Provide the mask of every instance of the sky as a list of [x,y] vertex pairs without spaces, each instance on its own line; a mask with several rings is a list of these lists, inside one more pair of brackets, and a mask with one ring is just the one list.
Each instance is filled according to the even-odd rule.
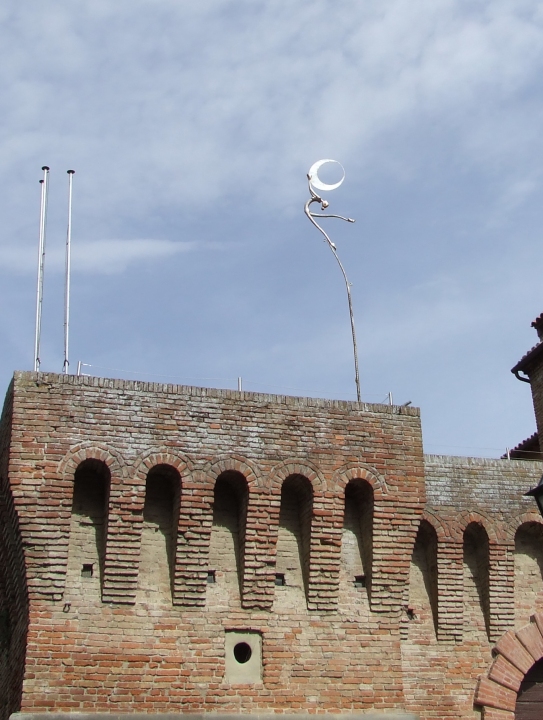
[[[41,166],[50,169],[40,369],[63,371],[63,288],[69,168],[75,170],[73,197],[73,258],[69,369],[95,375],[235,389],[240,376],[244,390],[343,399],[356,399],[351,338],[345,287],[332,253],[302,212],[308,196],[306,172],[320,158],[340,160],[347,173],[342,187],[324,194],[332,212],[357,219],[355,225],[329,219],[326,225],[352,284],[363,401],[410,403],[421,408],[424,444],[428,453],[498,457],[536,430],[529,386],[516,380],[509,370],[538,339],[529,323],[543,311],[542,272],[543,187],[543,6],[534,0],[197,0],[47,0],[7,0],[0,8],[0,214],[0,382],[6,388],[14,370],[33,369]],[[322,170],[324,181],[336,181],[335,165]]]

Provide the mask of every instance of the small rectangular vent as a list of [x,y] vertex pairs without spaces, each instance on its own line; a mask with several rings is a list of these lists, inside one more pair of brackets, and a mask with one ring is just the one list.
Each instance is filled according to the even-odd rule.
[[275,576],[275,585],[278,586],[286,586],[285,574],[283,573],[276,573]]
[[214,584],[216,581],[216,571],[214,570],[208,570],[207,575],[207,583],[210,584]]
[[365,588],[366,586],[366,577],[363,575],[356,575],[354,579],[354,587],[357,588]]
[[81,573],[81,577],[89,578],[93,577],[93,564],[83,564],[82,566]]

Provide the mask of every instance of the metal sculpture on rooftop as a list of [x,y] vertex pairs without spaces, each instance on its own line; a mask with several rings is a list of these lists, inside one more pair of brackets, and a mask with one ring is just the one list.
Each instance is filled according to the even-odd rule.
[[[312,224],[320,231],[331,250],[342,272],[346,287],[352,335],[355,372],[355,379],[357,395],[357,401],[361,401],[357,348],[351,293],[351,284],[348,279],[346,272],[339,258],[336,247],[326,232],[314,218],[337,218],[353,224],[355,219],[333,214],[322,214],[330,204],[317,194],[316,190],[323,191],[330,191],[339,187],[344,181],[345,173],[343,166],[337,161],[329,159],[324,159],[318,161],[311,166],[307,175],[310,197],[304,207],[304,212]],[[333,184],[324,183],[318,176],[319,169],[326,163],[333,163],[339,165],[343,174],[340,180]],[[312,203],[319,203],[321,212],[311,212]]]

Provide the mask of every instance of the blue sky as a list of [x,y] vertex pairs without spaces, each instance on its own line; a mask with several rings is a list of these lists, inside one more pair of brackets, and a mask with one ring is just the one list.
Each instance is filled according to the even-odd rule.
[[497,456],[535,431],[529,388],[508,371],[537,339],[529,323],[542,311],[543,9],[536,1],[381,0],[361,1],[147,0],[7,1],[0,9],[1,146],[0,321],[2,382],[6,387],[13,369],[32,369],[40,166],[51,166],[42,346],[42,370],[62,371],[63,250],[66,224],[67,169],[75,169],[74,187],[71,369],[81,360],[92,374],[235,388],[238,375],[248,390],[355,399],[350,332],[344,286],[331,252],[303,215],[308,167],[319,158],[337,158],[347,170],[343,187],[327,195],[332,211],[355,217],[355,226],[329,220],[328,226],[352,282],[363,399],[379,403],[392,391],[395,402],[421,406],[426,451],[452,454]]

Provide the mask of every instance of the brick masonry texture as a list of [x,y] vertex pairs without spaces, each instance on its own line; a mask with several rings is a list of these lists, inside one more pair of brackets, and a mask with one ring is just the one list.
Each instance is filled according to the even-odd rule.
[[[521,496],[541,478],[541,462],[423,456],[419,409],[49,374],[17,373],[7,395],[0,435],[1,571],[0,644],[5,612],[7,630],[0,665],[3,718],[14,712],[202,713],[407,712],[422,718],[508,718],[524,673],[543,653],[543,641],[534,612],[542,608],[543,586],[540,572],[542,525],[531,500]],[[255,632],[262,636],[262,681],[231,685],[224,681],[226,631]]]

